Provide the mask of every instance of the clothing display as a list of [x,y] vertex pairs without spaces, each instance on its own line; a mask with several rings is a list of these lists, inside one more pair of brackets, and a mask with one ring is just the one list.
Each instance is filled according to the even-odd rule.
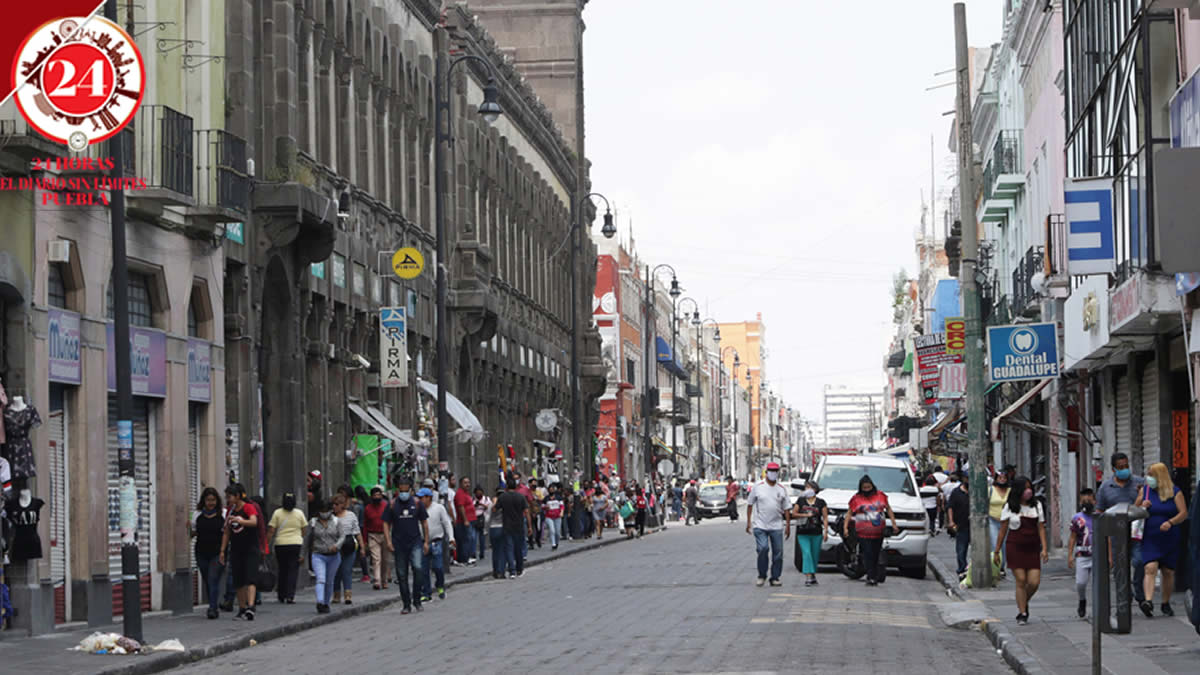
[[[0,386],[0,414],[8,404],[8,397],[1,383]],[[0,422],[0,446],[3,446],[6,442],[6,437],[4,424]]]
[[4,409],[4,424],[6,435],[6,442],[4,446],[4,457],[9,461],[13,479],[36,477],[35,460],[30,436],[32,429],[41,425],[42,421],[36,408],[31,405],[26,405],[18,411],[14,404]]
[[12,560],[17,561],[39,559],[43,557],[41,541],[37,529],[40,519],[40,511],[46,503],[39,498],[31,498],[26,505],[22,506],[20,498],[12,498],[6,503],[5,510],[14,527],[14,534],[10,554]]

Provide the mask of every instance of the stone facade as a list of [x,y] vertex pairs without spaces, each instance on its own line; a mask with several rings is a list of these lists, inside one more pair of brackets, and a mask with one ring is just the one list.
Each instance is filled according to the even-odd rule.
[[[539,100],[478,22],[461,6],[441,13],[431,1],[379,2],[356,0],[276,2],[264,17],[255,1],[228,2],[228,128],[247,137],[259,171],[244,245],[229,245],[225,281],[229,340],[228,415],[238,423],[243,451],[239,471],[253,492],[263,491],[272,503],[286,490],[302,491],[305,471],[321,469],[329,490],[345,481],[350,467],[346,452],[355,433],[373,433],[347,409],[348,402],[377,409],[417,441],[418,471],[444,460],[455,473],[494,482],[497,444],[512,444],[523,461],[533,461],[534,415],[542,408],[569,410],[570,273],[566,248],[558,247],[569,232],[570,199],[577,191],[574,154]],[[489,71],[473,61],[455,69],[451,85],[453,146],[447,153],[447,236],[451,363],[448,390],[476,414],[487,433],[484,441],[444,449],[431,445],[432,398],[417,393],[416,378],[431,380],[434,372],[434,71],[437,51],[482,57],[495,67],[503,116],[489,127],[476,112]],[[378,307],[408,306],[409,387],[379,388]],[[422,251],[428,269],[407,283],[392,275],[386,262],[401,245]],[[580,283],[587,288],[594,282],[595,249],[586,242],[580,256]],[[587,343],[597,361],[600,345]]]

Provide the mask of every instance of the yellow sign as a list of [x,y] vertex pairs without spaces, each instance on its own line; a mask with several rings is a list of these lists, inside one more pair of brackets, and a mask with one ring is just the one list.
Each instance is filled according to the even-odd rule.
[[419,276],[423,270],[424,266],[424,260],[422,255],[418,249],[411,247],[407,247],[397,250],[394,254],[392,260],[392,267],[396,275],[403,279],[413,279]]

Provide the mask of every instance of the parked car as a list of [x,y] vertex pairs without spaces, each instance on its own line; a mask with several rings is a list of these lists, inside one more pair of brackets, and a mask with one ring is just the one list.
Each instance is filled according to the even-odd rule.
[[906,462],[892,457],[873,455],[825,455],[821,460],[812,478],[821,488],[820,496],[827,503],[831,528],[828,540],[822,544],[821,563],[835,564],[835,549],[841,542],[841,536],[832,527],[838,516],[846,512],[851,498],[857,491],[859,481],[863,475],[869,475],[877,488],[886,494],[896,518],[898,533],[885,539],[884,546],[886,564],[891,567],[898,567],[905,575],[917,578],[925,578],[929,532],[929,525],[912,471]]

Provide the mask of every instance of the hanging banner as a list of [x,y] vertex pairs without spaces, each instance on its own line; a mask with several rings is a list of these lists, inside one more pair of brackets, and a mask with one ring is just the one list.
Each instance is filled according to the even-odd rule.
[[965,320],[961,317],[947,317],[944,324],[946,336],[946,353],[952,355],[960,355],[964,353],[966,340],[965,329]]
[[387,388],[401,388],[406,386],[408,382],[406,336],[406,307],[381,307],[380,312],[380,386]]
[[189,338],[187,342],[187,367],[188,401],[211,402],[211,344],[203,339]]
[[49,381],[76,385],[81,384],[80,331],[80,315],[76,313],[49,307],[47,311],[48,319],[48,336],[49,368],[48,377]]
[[947,354],[946,349],[946,333],[935,333],[928,335],[920,335],[913,338],[917,359],[918,379],[922,394],[922,399],[925,404],[932,404],[936,402],[938,395],[939,366],[948,363],[958,363],[962,361],[962,354]]
[[1059,360],[1057,350],[1057,328],[1055,323],[1040,323],[988,327],[989,376],[992,382],[1038,380],[1059,375]]
[[1067,234],[1068,270],[1070,275],[1112,274],[1116,269],[1116,259],[1113,208],[1112,178],[1067,179],[1064,199]]
[[941,400],[952,399],[960,399],[965,396],[966,384],[966,367],[964,363],[948,363],[939,365],[938,370],[939,375],[938,384],[937,398]]
[[[129,342],[132,392],[135,396],[166,397],[166,335],[161,331],[152,329],[130,326],[129,331]],[[107,345],[108,391],[116,392],[115,340],[113,323],[108,323],[106,333]]]

